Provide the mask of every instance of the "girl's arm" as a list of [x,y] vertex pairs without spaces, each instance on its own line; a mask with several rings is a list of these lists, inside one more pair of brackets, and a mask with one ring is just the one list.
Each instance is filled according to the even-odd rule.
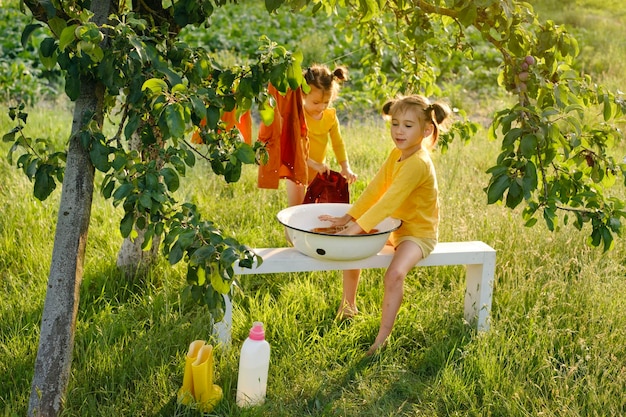
[[347,160],[340,163],[341,167],[342,168],[341,173],[344,178],[346,178],[347,182],[350,184],[354,183],[357,179],[357,175],[351,170],[349,162]]
[[335,112],[333,115],[333,122],[330,128],[329,133],[334,154],[337,161],[341,167],[341,175],[351,184],[357,180],[357,175],[351,170],[344,141],[341,134],[339,121]]
[[330,168],[327,164],[323,163],[320,163],[310,158],[308,158],[307,163],[308,166],[321,174],[330,173]]

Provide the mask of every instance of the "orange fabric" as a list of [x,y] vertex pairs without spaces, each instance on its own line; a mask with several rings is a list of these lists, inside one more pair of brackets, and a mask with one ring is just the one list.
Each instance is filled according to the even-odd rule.
[[[245,112],[237,119],[236,109],[229,112],[224,112],[220,119],[226,124],[226,130],[230,130],[237,127],[245,142],[250,145],[252,140],[252,122],[251,113],[249,110]],[[191,142],[195,144],[199,144],[203,143],[197,130],[192,133]],[[206,119],[202,119],[200,123],[201,127],[206,125]]]
[[270,126],[261,123],[257,140],[264,142],[269,156],[268,164],[258,166],[258,188],[264,188],[277,189],[281,178],[289,179],[298,184],[308,184],[308,170],[307,163],[309,147],[308,134],[303,105],[302,92],[300,88],[296,90],[289,90],[284,96],[278,92],[274,86],[270,85],[268,91],[276,100],[274,120]]
[[249,110],[245,112],[237,119],[237,113],[236,109],[229,112],[224,113],[221,118],[226,124],[226,129],[230,131],[233,127],[237,127],[243,137],[245,143],[250,144],[252,143],[252,122],[251,113]]

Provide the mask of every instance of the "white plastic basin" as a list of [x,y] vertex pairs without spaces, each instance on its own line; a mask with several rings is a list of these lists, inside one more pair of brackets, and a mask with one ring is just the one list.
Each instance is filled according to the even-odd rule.
[[319,220],[319,215],[343,216],[352,205],[341,203],[319,203],[317,204],[306,204],[294,206],[281,210],[277,215],[277,219],[284,226],[290,240],[296,249],[304,254],[315,258],[327,260],[354,260],[363,259],[376,254],[383,248],[389,237],[390,233],[400,227],[402,221],[392,218],[387,218],[375,227],[376,232],[373,233],[347,236],[313,232],[312,229],[331,226],[329,222]]

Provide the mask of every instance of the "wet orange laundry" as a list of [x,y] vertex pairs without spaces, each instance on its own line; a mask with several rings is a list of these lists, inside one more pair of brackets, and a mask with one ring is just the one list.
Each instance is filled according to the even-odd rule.
[[[237,126],[246,144],[251,144],[252,138],[252,122],[251,113],[249,110],[245,112],[237,119],[237,110],[235,109],[228,112],[224,112],[220,119],[226,124],[226,129],[230,130]],[[197,130],[192,135],[191,142],[195,144],[199,144],[203,143]],[[206,125],[206,119],[202,119],[200,123],[201,127]]]
[[270,159],[267,164],[259,166],[258,175],[258,188],[278,189],[280,178],[289,179],[299,184],[308,184],[308,170],[307,163],[309,147],[308,136],[308,131],[305,118],[301,89],[289,90],[284,96],[273,86],[269,84],[268,91],[276,100],[274,120],[271,125],[267,126],[262,122],[259,128],[258,140],[264,142]]

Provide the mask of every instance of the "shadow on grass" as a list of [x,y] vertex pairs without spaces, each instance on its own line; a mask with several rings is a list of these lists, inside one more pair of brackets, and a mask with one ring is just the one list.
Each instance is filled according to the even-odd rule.
[[85,319],[109,307],[122,305],[144,296],[148,293],[159,291],[164,285],[162,277],[164,273],[164,267],[157,265],[147,268],[142,268],[133,273],[126,273],[118,268],[115,264],[107,263],[97,268],[93,268],[86,272],[80,290],[79,320]]
[[[337,376],[322,383],[313,397],[308,400],[306,412],[311,415],[373,416],[388,415],[391,411],[399,415],[410,412],[413,405],[420,402],[432,389],[444,368],[459,359],[465,346],[471,342],[475,332],[473,328],[463,323],[462,316],[451,315],[437,318],[428,322],[427,326],[411,334],[396,335],[389,345],[370,357],[364,356],[356,359]],[[350,391],[351,404],[360,404],[357,411],[344,410],[346,387],[356,387]],[[358,401],[354,399],[353,395],[363,395]],[[373,399],[368,396],[376,392],[377,398]],[[382,387],[377,392],[375,386]],[[366,391],[361,394],[360,390]],[[367,391],[371,387],[372,391]]]

